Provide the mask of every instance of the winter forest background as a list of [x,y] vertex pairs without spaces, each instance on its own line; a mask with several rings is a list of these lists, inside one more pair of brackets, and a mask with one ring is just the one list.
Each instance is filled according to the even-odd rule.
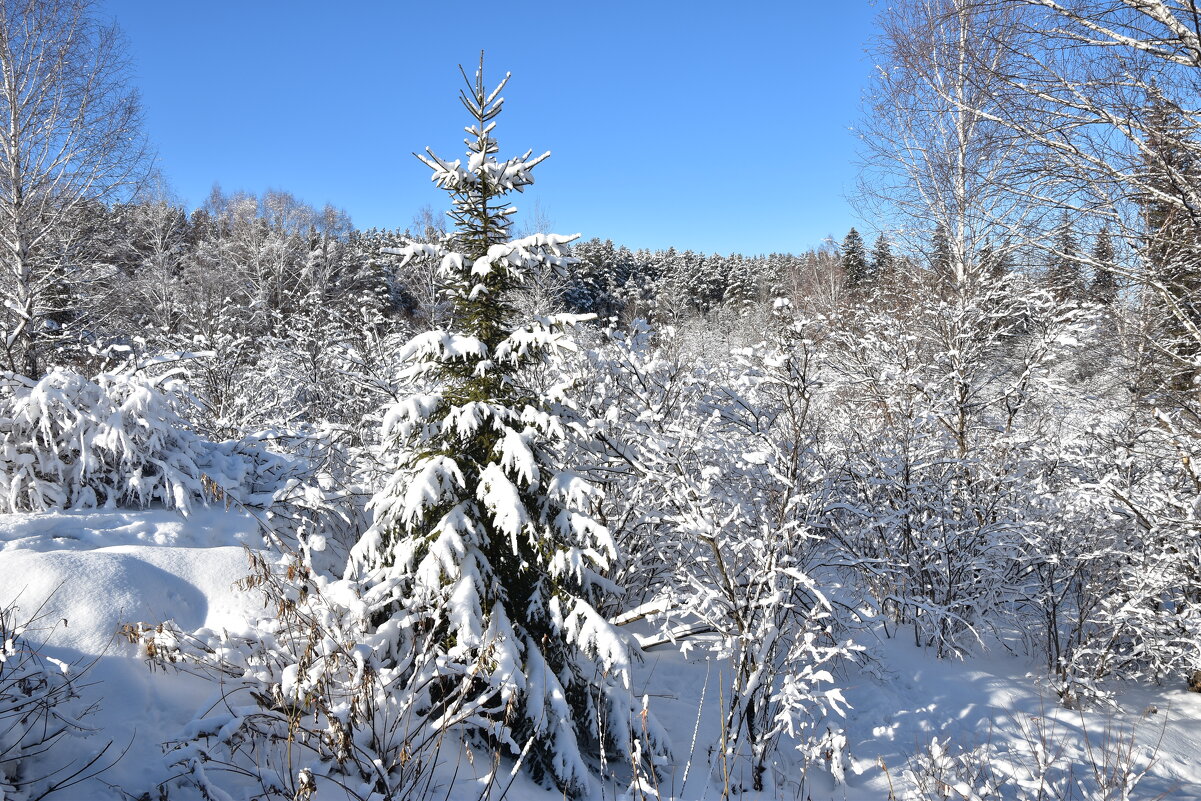
[[505,141],[505,67],[463,54],[464,153],[419,153],[447,201],[400,228],[361,230],[333,204],[319,209],[284,191],[221,192],[189,210],[157,176],[122,38],[86,0],[1,0],[0,30],[0,799],[357,799],[482,798],[1112,799],[1201,797],[1201,474],[1194,460],[1201,441],[1201,11],[1177,0],[910,0],[880,9],[876,82],[865,90],[858,206],[868,225],[803,253],[701,254],[688,249],[632,250],[593,231],[561,236],[513,210],[550,143]]

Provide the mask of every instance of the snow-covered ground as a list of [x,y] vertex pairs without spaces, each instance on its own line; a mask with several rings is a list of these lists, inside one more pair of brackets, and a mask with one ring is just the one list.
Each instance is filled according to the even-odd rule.
[[[245,548],[259,545],[255,522],[235,512],[199,508],[186,518],[169,511],[106,511],[0,516],[0,606],[16,601],[27,614],[40,609],[44,631],[30,636],[45,640],[45,654],[81,666],[91,664],[83,694],[101,705],[89,721],[96,732],[70,746],[95,750],[112,740],[109,755],[126,753],[109,771],[58,796],[75,799],[140,797],[173,774],[160,744],[175,737],[212,696],[212,686],[192,676],[150,670],[133,645],[118,635],[122,624],[175,619],[184,629],[233,627],[262,601],[232,585],[248,572]],[[904,637],[865,643],[869,657],[864,668],[840,677],[852,708],[846,719],[845,782],[837,785],[820,757],[806,770],[800,758],[782,760],[767,798],[862,801],[906,796],[913,753],[927,750],[934,736],[952,753],[987,743],[994,745],[993,771],[1032,766],[1041,752],[1080,773],[1104,764],[1130,764],[1146,773],[1131,798],[1201,799],[1201,696],[1179,687],[1130,688],[1120,696],[1120,711],[1066,711],[1039,690],[1036,664],[1003,648],[963,661],[939,660]],[[696,647],[686,656],[671,644],[650,650],[636,676],[636,691],[649,697],[650,708],[671,735],[678,767],[663,773],[660,796],[693,800],[721,798],[723,779],[709,765],[716,745],[725,666]],[[440,789],[445,798],[476,798],[488,759],[458,760],[456,784]],[[520,777],[509,787],[509,799],[548,799],[560,797]],[[627,788],[609,786],[605,795],[619,799]],[[186,798],[186,791],[173,791],[170,798]]]
[[98,511],[0,516],[0,607],[16,601],[23,616],[40,611],[41,629],[28,635],[34,642],[45,640],[46,654],[81,667],[90,664],[83,696],[100,704],[97,713],[84,721],[97,730],[78,745],[92,749],[114,742],[105,759],[128,748],[124,757],[94,781],[59,794],[68,798],[122,797],[104,785],[109,784],[139,796],[169,776],[160,745],[193,717],[211,688],[196,678],[150,671],[134,645],[118,635],[122,624],[174,619],[186,628],[219,627],[239,618],[254,599],[231,585],[248,571],[244,543],[260,543],[253,520],[217,509],[198,508],[187,519],[172,511]]

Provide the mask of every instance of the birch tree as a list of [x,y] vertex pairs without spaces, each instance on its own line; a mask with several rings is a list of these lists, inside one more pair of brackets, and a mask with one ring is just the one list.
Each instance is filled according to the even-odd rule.
[[[988,277],[979,255],[989,241],[1008,241],[1007,231],[1024,226],[1032,208],[1002,189],[1013,182],[1026,161],[1021,142],[987,112],[999,94],[986,77],[1006,69],[1012,41],[986,37],[985,32],[1016,30],[1015,10],[986,8],[970,0],[920,0],[888,8],[880,17],[881,35],[873,54],[878,61],[876,83],[868,95],[866,117],[859,130],[865,165],[858,198],[868,209],[898,230],[902,243],[940,263],[943,285],[963,289]],[[945,244],[945,253],[932,253],[931,242]]]
[[56,299],[63,297],[62,285],[72,280],[73,267],[54,242],[75,212],[86,203],[115,201],[142,178],[148,152],[141,131],[140,99],[129,83],[130,74],[122,37],[114,26],[101,24],[91,0],[0,0],[0,293],[3,297],[0,324],[3,368],[36,379],[46,370]]

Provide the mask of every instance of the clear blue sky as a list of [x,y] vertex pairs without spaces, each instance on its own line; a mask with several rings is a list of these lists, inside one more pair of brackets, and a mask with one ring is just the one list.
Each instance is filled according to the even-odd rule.
[[609,238],[636,247],[755,252],[803,250],[858,223],[844,198],[855,186],[853,127],[872,65],[864,54],[875,11],[866,0],[751,2],[463,2],[335,2],[107,0],[102,7],[126,32],[144,101],[147,127],[170,185],[190,207],[201,203],[215,181],[227,190],[284,189],[317,206],[330,202],[347,210],[358,227],[405,227],[425,204],[441,212],[447,203],[411,152],[430,146],[441,156],[460,157],[465,116],[457,100],[459,63],[472,68],[482,47],[486,52],[486,77],[513,73],[496,133],[504,157],[527,149],[554,154],[536,170],[537,183],[515,202],[526,211],[537,201],[557,232]]

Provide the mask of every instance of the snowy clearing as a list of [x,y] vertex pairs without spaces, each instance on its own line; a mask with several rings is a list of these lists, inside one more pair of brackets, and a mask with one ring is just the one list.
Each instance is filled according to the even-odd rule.
[[[255,594],[235,590],[233,583],[247,574],[246,545],[256,540],[254,522],[237,513],[202,507],[186,518],[174,511],[100,511],[0,516],[0,605],[16,599],[23,610],[41,609],[46,655],[77,665],[92,663],[83,693],[100,708],[88,722],[96,731],[73,747],[97,749],[112,739],[115,751],[129,750],[110,770],[65,794],[67,798],[121,799],[148,793],[175,773],[163,755],[162,743],[178,736],[212,697],[212,685],[188,675],[151,669],[137,647],[118,635],[122,624],[173,619],[183,628],[241,628],[262,603]],[[1031,752],[1032,734],[1047,731],[1047,745],[1085,771],[1084,732],[1099,752],[1106,737],[1119,741],[1136,731],[1136,767],[1147,771],[1132,798],[1201,799],[1201,695],[1178,688],[1131,687],[1119,697],[1121,711],[1076,713],[1059,707],[1038,691],[1035,665],[999,650],[962,661],[939,659],[928,649],[916,648],[902,635],[870,644],[868,667],[845,676],[845,694],[852,708],[846,719],[845,785],[836,785],[821,765],[802,778],[800,763],[780,763],[775,788],[745,798],[796,798],[803,781],[804,798],[870,801],[887,797],[890,784],[900,798],[909,781],[904,773],[916,750],[927,748],[931,738],[969,749],[986,741],[1006,746],[1018,764]],[[694,648],[688,658],[674,645],[654,647],[633,673],[634,692],[649,696],[651,709],[668,731],[679,764],[661,777],[660,796],[690,801],[721,797],[720,767],[709,769],[718,746],[717,703],[728,664]],[[489,755],[485,751],[446,760],[434,781],[450,799],[478,796]],[[519,774],[506,797],[519,801],[561,797]],[[191,799],[187,788],[172,788],[171,799]],[[627,789],[608,786],[605,797],[620,798]]]

